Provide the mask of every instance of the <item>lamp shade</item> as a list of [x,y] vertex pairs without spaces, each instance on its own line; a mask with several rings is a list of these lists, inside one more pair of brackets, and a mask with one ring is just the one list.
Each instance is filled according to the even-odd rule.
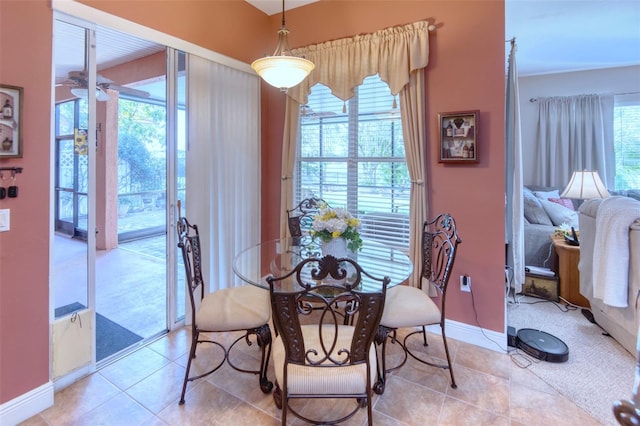
[[562,193],[561,198],[585,199],[606,198],[610,196],[609,192],[605,187],[597,171],[575,171],[572,176],[569,183]]
[[312,71],[315,66],[311,61],[299,57],[280,55],[282,56],[270,56],[255,60],[251,66],[260,76],[267,83],[282,90],[295,86],[304,80],[305,77]]

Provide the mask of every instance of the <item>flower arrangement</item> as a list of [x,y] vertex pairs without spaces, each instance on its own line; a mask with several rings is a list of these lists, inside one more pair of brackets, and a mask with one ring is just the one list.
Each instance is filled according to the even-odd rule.
[[317,214],[313,218],[313,222],[311,231],[311,235],[318,238],[323,241],[328,242],[336,238],[344,238],[347,242],[347,247],[354,252],[360,250],[363,242],[358,231],[360,224],[360,220],[352,216],[346,209],[340,208],[331,208],[325,203],[319,207]]

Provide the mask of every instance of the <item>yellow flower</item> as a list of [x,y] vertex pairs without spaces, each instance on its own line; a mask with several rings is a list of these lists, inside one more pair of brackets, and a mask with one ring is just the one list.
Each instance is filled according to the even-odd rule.
[[341,233],[340,231],[333,231],[332,233],[332,237],[335,238],[336,238],[340,237]]

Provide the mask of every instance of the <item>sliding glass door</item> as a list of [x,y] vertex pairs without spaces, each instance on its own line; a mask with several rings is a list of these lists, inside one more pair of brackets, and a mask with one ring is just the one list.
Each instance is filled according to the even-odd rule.
[[51,210],[54,226],[52,239],[53,377],[57,378],[83,375],[112,358],[132,349],[180,324],[184,314],[183,287],[178,285],[177,260],[175,243],[176,199],[178,191],[184,190],[184,169],[185,121],[184,54],[161,45],[65,16],[55,21],[54,67],[56,74],[55,103],[55,132],[53,149],[55,185]]

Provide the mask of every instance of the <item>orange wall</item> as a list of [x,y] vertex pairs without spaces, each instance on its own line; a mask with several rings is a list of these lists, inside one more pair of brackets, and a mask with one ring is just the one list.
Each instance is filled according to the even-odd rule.
[[[23,173],[17,175],[18,197],[0,200],[0,209],[11,209],[11,231],[0,233],[0,404],[48,382],[49,372],[49,285],[48,281],[49,243],[49,203],[50,139],[51,73],[52,59],[51,44],[52,20],[45,1],[4,1],[0,2],[0,83],[24,88],[23,107],[23,159],[0,159],[0,167],[24,167]],[[6,179],[0,185],[8,186]]]
[[[470,273],[480,326],[503,332],[504,322],[504,161],[504,1],[323,1],[287,13],[291,47],[373,31],[422,19],[432,19],[439,27],[430,40],[431,58],[427,73],[428,169],[430,213],[447,210],[457,218],[462,240],[453,280],[460,274]],[[52,12],[48,0],[0,0],[0,83],[24,87],[24,155],[22,159],[0,159],[0,167],[21,166],[25,168],[16,183],[20,188],[19,198],[0,200],[0,208],[11,208],[11,231],[0,233],[0,405],[49,381],[49,207],[47,201],[50,191],[50,149]],[[170,1],[154,2],[113,0],[81,2],[246,62],[274,51],[280,15],[269,17],[242,1]],[[280,91],[263,85],[263,204],[271,207],[263,216],[264,237],[276,235],[279,204],[280,162],[284,100]],[[462,166],[440,165],[434,158],[437,133],[435,129],[437,112],[479,109],[479,164]],[[470,295],[459,293],[454,283],[447,317],[476,326]]]

